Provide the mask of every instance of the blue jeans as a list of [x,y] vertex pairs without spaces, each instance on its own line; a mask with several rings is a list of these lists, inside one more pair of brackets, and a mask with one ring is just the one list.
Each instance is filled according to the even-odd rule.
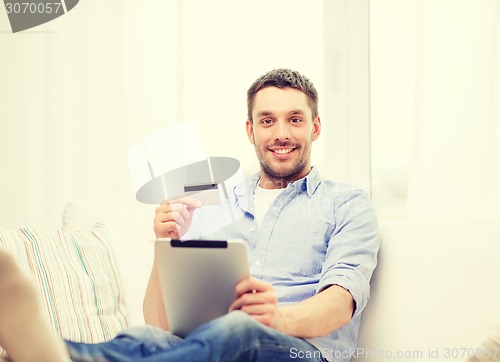
[[286,335],[263,325],[241,311],[235,311],[216,319],[198,328],[184,339],[157,328],[147,326],[130,328],[121,333],[114,339],[108,342],[96,344],[87,344],[66,341],[72,361],[115,361],[119,362],[132,361],[165,362],[173,361],[178,362],[187,361],[191,362],[204,361],[262,361],[269,362],[292,361],[326,361],[314,346],[302,339]]

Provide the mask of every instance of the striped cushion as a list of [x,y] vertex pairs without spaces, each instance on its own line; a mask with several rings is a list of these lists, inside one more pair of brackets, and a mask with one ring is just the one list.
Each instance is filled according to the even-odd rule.
[[41,295],[47,320],[52,324],[57,333],[65,339],[92,343],[106,341],[112,338],[127,325],[125,304],[118,274],[108,243],[108,233],[103,225],[97,224],[88,231],[66,232],[59,231],[45,232],[27,228],[13,230],[0,228],[0,246],[12,254],[23,269],[32,275]]

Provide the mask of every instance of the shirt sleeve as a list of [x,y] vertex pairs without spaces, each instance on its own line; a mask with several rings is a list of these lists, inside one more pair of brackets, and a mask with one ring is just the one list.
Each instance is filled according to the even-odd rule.
[[319,292],[331,285],[339,285],[350,292],[355,302],[353,317],[360,314],[368,302],[370,291],[370,280],[377,263],[377,255],[379,247],[378,224],[374,208],[366,193],[360,189],[352,192],[337,205],[333,204],[334,220],[334,227],[329,239],[325,258],[319,283],[316,292]]

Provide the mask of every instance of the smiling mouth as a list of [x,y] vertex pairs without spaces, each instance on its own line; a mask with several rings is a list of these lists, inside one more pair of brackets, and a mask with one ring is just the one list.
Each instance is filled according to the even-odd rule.
[[287,154],[293,151],[295,149],[293,148],[285,148],[281,149],[275,149],[271,151],[277,154],[282,155]]

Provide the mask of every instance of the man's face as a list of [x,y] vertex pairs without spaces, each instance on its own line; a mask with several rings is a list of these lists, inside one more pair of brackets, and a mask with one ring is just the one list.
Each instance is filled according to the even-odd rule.
[[284,187],[289,183],[301,178],[308,174],[310,170],[310,163],[311,143],[317,139],[320,133],[321,127],[319,116],[312,120],[312,113],[306,94],[293,88],[287,88],[267,87],[257,92],[254,101],[254,106],[252,112],[253,121],[247,121],[246,126],[248,136],[250,141],[255,147],[257,156],[261,165],[261,187],[266,188]]

